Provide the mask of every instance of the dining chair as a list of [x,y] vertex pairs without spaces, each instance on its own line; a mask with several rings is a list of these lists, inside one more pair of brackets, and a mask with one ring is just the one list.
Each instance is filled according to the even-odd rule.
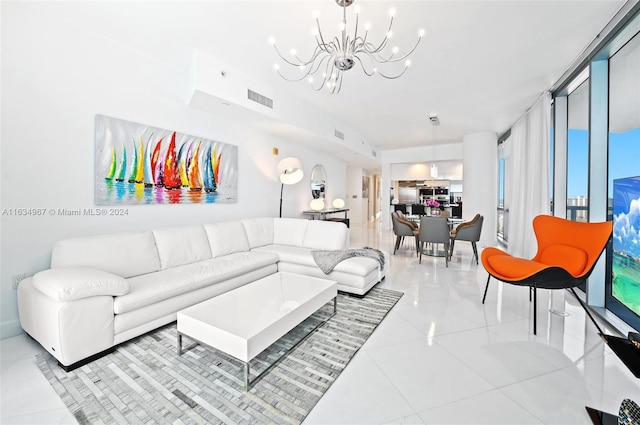
[[489,274],[482,301],[484,305],[491,277],[503,282],[523,286],[528,286],[533,294],[534,311],[533,322],[533,333],[536,334],[537,289],[567,289],[571,291],[592,321],[597,326],[596,322],[586,306],[576,293],[574,287],[586,282],[593,270],[598,259],[605,248],[612,233],[612,222],[578,222],[546,215],[539,215],[532,220],[538,247],[536,255],[531,260],[513,256],[499,249],[491,247],[483,249],[481,257],[484,267]]
[[400,211],[405,214],[407,213],[406,204],[394,204],[394,211]]
[[412,214],[413,215],[417,215],[419,216],[426,215],[425,206],[422,204],[412,204],[411,208]]
[[447,218],[443,217],[423,216],[420,220],[420,224],[418,240],[420,245],[419,252],[419,262],[420,264],[425,243],[443,244],[445,249],[444,254],[446,267],[448,267],[449,253],[449,243],[450,239],[449,234],[449,227]]
[[416,253],[417,255],[418,243],[418,225],[407,220],[402,213],[398,211],[395,211],[391,214],[393,226],[393,231],[396,236],[396,240],[394,248],[394,256],[405,236],[410,236],[414,237],[416,245]]
[[455,229],[451,230],[450,235],[451,242],[450,245],[450,257],[453,255],[455,242],[457,240],[471,242],[476,262],[476,264],[479,264],[478,252],[476,243],[479,241],[482,229],[483,221],[483,215],[477,214],[469,221],[460,223]]

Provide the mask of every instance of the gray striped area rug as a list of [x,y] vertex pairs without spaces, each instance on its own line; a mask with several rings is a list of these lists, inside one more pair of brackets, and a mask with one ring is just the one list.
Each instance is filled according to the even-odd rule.
[[395,291],[375,288],[362,298],[338,294],[338,313],[330,318],[334,302],[329,303],[254,359],[251,363],[252,379],[274,362],[274,367],[262,375],[247,392],[243,387],[242,363],[213,349],[197,345],[185,336],[182,345],[190,348],[181,357],[176,354],[177,335],[174,323],[122,344],[112,353],[70,372],[65,372],[48,353],[37,355],[39,368],[80,424],[212,424],[300,424],[390,310],[403,294]]

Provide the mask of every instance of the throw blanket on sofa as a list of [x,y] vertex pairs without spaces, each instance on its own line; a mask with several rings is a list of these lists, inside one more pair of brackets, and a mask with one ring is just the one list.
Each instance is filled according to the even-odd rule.
[[354,257],[359,256],[372,258],[378,261],[381,269],[384,268],[384,254],[379,250],[372,248],[364,247],[366,248],[339,250],[318,250],[312,251],[313,258],[318,266],[325,274],[329,274],[341,261]]

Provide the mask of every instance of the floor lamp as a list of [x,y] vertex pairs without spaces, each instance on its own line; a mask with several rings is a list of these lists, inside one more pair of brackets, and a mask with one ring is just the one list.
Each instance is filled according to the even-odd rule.
[[280,205],[280,212],[279,216],[282,217],[282,211],[283,191],[284,185],[292,185],[301,181],[303,177],[302,165],[299,159],[292,157],[287,157],[280,161],[277,166],[278,174],[281,182]]

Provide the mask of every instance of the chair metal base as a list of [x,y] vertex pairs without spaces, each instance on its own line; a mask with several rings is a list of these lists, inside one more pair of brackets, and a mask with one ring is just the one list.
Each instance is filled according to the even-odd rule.
[[[537,333],[537,287],[535,282],[529,286],[529,296],[530,302],[533,298],[533,334],[536,335]],[[586,305],[578,296],[573,287],[568,288],[557,288],[560,289],[568,289],[574,296],[597,329],[599,334],[605,334],[589,311]],[[489,273],[482,301],[483,305],[485,302],[487,293],[490,280],[492,276]]]

